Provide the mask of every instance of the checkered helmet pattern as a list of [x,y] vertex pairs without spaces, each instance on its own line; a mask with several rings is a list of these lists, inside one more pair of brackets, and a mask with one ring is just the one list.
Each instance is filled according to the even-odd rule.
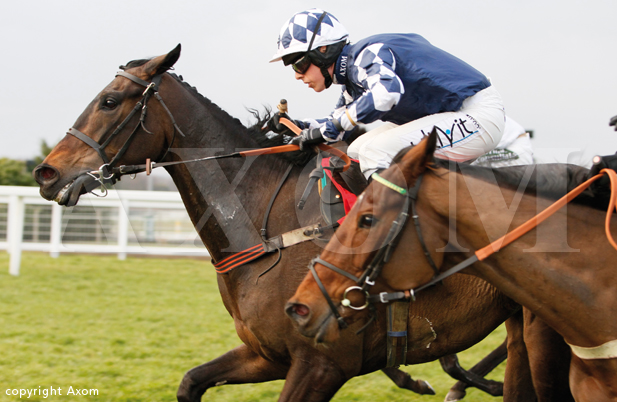
[[277,52],[269,62],[275,62],[281,60],[283,56],[295,53],[304,52],[323,46],[331,45],[346,39],[349,35],[347,31],[339,21],[330,13],[326,14],[317,30],[311,49],[308,48],[319,19],[324,12],[323,10],[315,8],[297,13],[282,26],[278,39],[278,48]]

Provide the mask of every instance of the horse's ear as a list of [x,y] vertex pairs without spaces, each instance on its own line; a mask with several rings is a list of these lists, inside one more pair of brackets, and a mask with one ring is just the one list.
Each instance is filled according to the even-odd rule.
[[406,153],[398,164],[400,167],[408,184],[414,181],[421,174],[425,171],[427,166],[433,162],[434,157],[433,155],[436,149],[437,135],[437,131],[434,127],[430,134],[421,141],[418,145],[414,146]]
[[181,48],[181,44],[178,44],[173,50],[166,54],[152,59],[145,64],[144,68],[145,72],[151,77],[164,73],[172,67],[176,63],[180,56]]

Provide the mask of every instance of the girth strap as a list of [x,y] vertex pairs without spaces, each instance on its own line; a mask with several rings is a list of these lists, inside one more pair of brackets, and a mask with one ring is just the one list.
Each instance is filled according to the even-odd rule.
[[617,358],[617,340],[613,340],[605,343],[601,345],[594,347],[581,347],[569,344],[567,344],[571,347],[572,353],[581,359],[610,359]]
[[262,243],[251,247],[243,251],[239,252],[227,257],[220,261],[213,262],[216,272],[220,274],[225,274],[236,268],[246,264],[266,254],[292,246],[303,242],[321,239],[326,232],[333,231],[339,224],[335,224],[323,227],[314,225],[302,227],[282,234],[269,239]]
[[263,244],[258,244],[248,249],[234,254],[220,261],[213,264],[217,273],[222,274],[227,273],[233,269],[240,266],[252,261],[260,257],[266,253]]

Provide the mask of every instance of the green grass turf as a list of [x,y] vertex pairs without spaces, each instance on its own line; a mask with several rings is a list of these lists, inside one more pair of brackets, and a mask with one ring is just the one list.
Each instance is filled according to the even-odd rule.
[[[177,387],[183,375],[188,369],[213,359],[240,344],[231,319],[223,307],[216,283],[216,275],[211,265],[204,260],[182,259],[129,258],[122,262],[111,256],[66,255],[56,259],[40,253],[23,253],[20,277],[8,275],[8,255],[0,252],[0,401],[111,401],[115,402],[174,401]],[[405,390],[399,390],[381,371],[352,379],[335,396],[334,401],[442,401],[454,381],[443,372],[437,362],[403,368],[414,377],[428,380],[437,391],[437,396],[419,396]],[[276,401],[284,381],[270,383],[222,386],[208,390],[203,399],[210,401]],[[506,335],[502,326],[483,342],[459,356],[464,367],[470,367],[500,344]],[[40,389],[62,388],[62,396],[33,396],[21,398],[6,394],[7,389]],[[465,401],[503,401],[471,388]],[[98,390],[98,396],[66,395],[69,388]],[[489,378],[499,380],[503,378],[504,363]]]

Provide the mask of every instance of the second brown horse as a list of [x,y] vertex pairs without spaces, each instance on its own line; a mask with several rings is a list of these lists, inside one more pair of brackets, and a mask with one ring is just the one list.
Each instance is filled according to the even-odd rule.
[[[416,225],[408,224],[401,233],[398,246],[381,270],[380,285],[390,291],[415,289],[435,279],[436,275],[431,266],[431,260],[438,271],[446,270],[448,259],[457,258],[461,261],[474,257],[475,253],[522,223],[530,219],[554,201],[541,191],[541,184],[554,175],[540,175],[531,180],[535,167],[501,171],[460,166],[455,169],[434,160],[435,136],[431,135],[420,144],[398,158],[392,166],[373,182],[354,207],[337,233],[337,239],[330,242],[315,265],[315,270],[333,301],[340,301],[351,280],[325,267],[331,265],[359,277],[381,247],[406,203],[410,203]],[[617,223],[616,217],[585,205],[572,204],[554,214],[538,227],[496,253],[478,261],[462,271],[486,280],[527,308],[528,328],[540,326],[545,333],[552,333],[536,316],[560,334],[573,348],[568,382],[576,401],[600,402],[617,401],[617,324],[614,319],[617,308],[617,272],[615,262],[617,252],[607,240],[604,228]],[[315,277],[308,275],[288,304],[287,311],[305,331],[329,332],[335,325],[323,297],[315,285]],[[348,309],[339,305],[343,318],[354,314]],[[543,379],[550,381],[558,376],[552,372],[544,373]],[[416,294],[417,300],[423,299],[428,288]],[[561,173],[570,176],[570,168],[563,167]],[[411,195],[407,191],[415,187],[418,193]],[[543,381],[535,378],[534,386]]]

